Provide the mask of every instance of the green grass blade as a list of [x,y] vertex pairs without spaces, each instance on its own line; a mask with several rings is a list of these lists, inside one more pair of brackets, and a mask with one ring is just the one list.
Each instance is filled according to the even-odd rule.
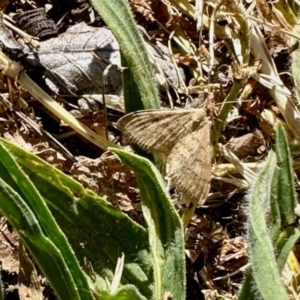
[[183,227],[180,219],[168,196],[162,177],[156,168],[149,160],[122,150],[114,149],[110,150],[118,155],[124,164],[131,168],[135,173],[138,183],[140,189],[143,214],[147,223],[149,235],[149,242],[152,255],[154,274],[155,290],[154,294],[156,299],[164,299],[168,294],[173,296],[173,299],[185,299],[185,264]]

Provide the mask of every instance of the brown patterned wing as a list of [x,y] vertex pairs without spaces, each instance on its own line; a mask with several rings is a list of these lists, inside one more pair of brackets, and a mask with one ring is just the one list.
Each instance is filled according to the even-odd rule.
[[177,190],[182,193],[194,203],[199,203],[201,206],[205,202],[210,188],[211,172],[211,157],[210,134],[210,122],[207,120],[205,125],[197,130],[187,135],[178,141],[173,148],[167,160],[167,176],[169,180],[169,185],[172,187],[176,187]]
[[118,121],[117,126],[124,134],[129,139],[130,143],[134,143],[136,144],[146,151],[168,155],[174,146],[180,139],[196,130],[203,125],[206,115],[205,111],[202,109],[192,109],[188,110],[144,110],[131,113],[124,116]]

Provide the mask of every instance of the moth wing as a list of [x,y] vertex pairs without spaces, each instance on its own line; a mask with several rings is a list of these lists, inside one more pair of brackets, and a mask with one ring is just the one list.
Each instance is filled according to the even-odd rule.
[[210,134],[210,122],[208,122],[201,128],[184,137],[177,142],[168,157],[167,164],[168,168],[167,172],[167,176],[169,180],[169,184],[183,194],[194,203],[198,203],[201,205],[205,202],[210,188],[211,172],[211,157]]
[[134,143],[138,145],[143,149],[147,151],[160,153],[168,155],[178,140],[185,135],[194,130],[193,124],[199,124],[204,120],[206,115],[204,109],[196,109],[192,110],[144,110],[131,113],[124,116],[118,121],[117,126],[129,140],[130,143]]

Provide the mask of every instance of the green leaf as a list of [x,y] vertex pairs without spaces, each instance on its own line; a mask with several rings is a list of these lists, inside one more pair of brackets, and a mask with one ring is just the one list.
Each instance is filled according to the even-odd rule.
[[153,295],[153,271],[147,234],[146,230],[128,217],[105,200],[90,191],[85,189],[76,181],[56,169],[36,156],[2,139],[2,141],[36,187],[54,216],[61,229],[67,237],[81,265],[85,266],[90,263],[95,273],[105,279],[112,280],[116,263],[122,251],[125,256],[125,264],[121,284],[132,283],[145,298],[151,299]]
[[[280,281],[280,272],[284,266],[290,252],[299,238],[300,230],[292,227],[286,227],[287,223],[293,223],[295,218],[294,209],[296,204],[296,200],[290,154],[285,132],[283,127],[280,123],[277,128],[276,139],[276,156],[271,152],[266,165],[259,176],[252,190],[250,199],[249,222],[249,240],[250,244],[249,251],[252,264],[252,269],[246,278],[242,287],[239,299],[255,300],[256,287],[264,299],[276,298],[281,294],[271,293],[272,286],[276,285],[277,289],[282,293],[280,297],[287,297],[282,287],[277,285]],[[276,265],[274,262],[274,255],[276,258]],[[269,268],[273,269],[273,274],[271,273]],[[274,276],[274,283],[272,277]]]
[[[36,218],[44,233],[54,244],[61,252],[62,256],[73,279],[76,287],[78,289],[82,299],[94,299],[91,293],[87,278],[80,267],[76,258],[64,234],[60,229],[52,215],[41,196],[33,184],[24,173],[0,140],[0,159],[1,163],[0,174],[1,178],[7,181],[15,191],[18,191]],[[1,207],[2,211],[3,209],[4,203]]]
[[129,113],[135,111],[144,109],[145,107],[141,99],[140,93],[137,85],[135,81],[134,80],[132,73],[126,60],[121,51],[121,62],[124,69],[123,72],[123,93],[125,108],[125,112]]
[[270,232],[273,244],[275,244],[276,241],[280,233],[282,226],[281,214],[279,204],[279,199],[280,195],[278,192],[278,185],[280,184],[279,179],[279,175],[280,169],[276,168],[274,171],[271,189],[270,208],[269,222]]
[[[155,79],[152,68],[145,45],[136,25],[128,4],[127,0],[91,0],[91,3],[95,9],[100,15],[116,37],[120,45],[121,50],[139,91],[142,102],[142,106],[140,103],[136,103],[139,99],[136,97],[127,97],[130,90],[125,93],[126,98],[125,103],[126,109],[132,109],[139,108],[150,109],[159,108],[158,93]],[[125,84],[124,88],[127,88]]]
[[279,270],[282,270],[287,261],[288,256],[294,247],[300,236],[300,230],[298,227],[297,229],[293,228],[286,228],[280,235],[277,241],[276,246],[276,250],[277,250],[276,254],[277,258],[277,262]]
[[281,123],[277,126],[276,135],[276,146],[277,164],[280,171],[278,175],[278,183],[277,187],[278,193],[278,203],[281,214],[282,224],[283,225],[291,224],[295,222],[295,216],[294,212],[297,202],[294,185],[293,172],[289,147],[284,128]]
[[289,299],[281,280],[280,275],[276,261],[275,253],[266,218],[266,208],[270,204],[271,186],[276,164],[276,157],[274,153],[270,152],[268,159],[264,168],[259,174],[257,179],[249,195],[249,209],[248,230],[249,252],[250,260],[252,264],[253,277],[258,291],[264,300],[280,299],[282,300]]
[[29,207],[21,197],[7,184],[0,178],[0,204],[1,210],[5,216],[17,231],[24,243],[31,253],[49,281],[54,290],[61,299],[81,299],[70,272],[60,251],[44,234],[37,220]]
[[143,297],[137,290],[133,285],[127,285],[119,288],[117,292],[113,294],[108,294],[110,293],[104,292],[100,293],[100,299],[107,300],[129,300],[127,299],[134,300],[147,300],[147,298]]
[[255,300],[254,292],[253,290],[253,286],[255,285],[253,277],[252,271],[250,270],[247,275],[243,283],[241,290],[239,294],[238,300]]
[[154,279],[155,285],[154,290],[155,299],[165,299],[168,295],[172,295],[173,299],[185,299],[185,264],[183,227],[180,218],[170,200],[163,180],[160,174],[153,164],[148,160],[139,156],[117,149],[109,149],[119,156],[123,163],[133,169],[137,179],[141,195],[141,202],[144,216],[147,223],[149,237],[149,241],[152,257],[154,273]]

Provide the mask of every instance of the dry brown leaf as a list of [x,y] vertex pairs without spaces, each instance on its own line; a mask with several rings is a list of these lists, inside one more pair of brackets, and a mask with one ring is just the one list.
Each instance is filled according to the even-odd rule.
[[231,139],[227,145],[230,150],[241,159],[243,159],[249,156],[257,155],[266,150],[266,141],[261,131],[257,130],[254,130],[256,131]]
[[162,155],[167,158],[167,178],[169,181],[169,187],[174,187],[183,194],[185,200],[202,205],[205,201],[210,187],[211,171],[210,129],[210,124],[203,109],[192,109],[188,110],[144,110],[128,114],[119,120],[118,127],[128,137],[130,142],[136,144],[146,151]]

